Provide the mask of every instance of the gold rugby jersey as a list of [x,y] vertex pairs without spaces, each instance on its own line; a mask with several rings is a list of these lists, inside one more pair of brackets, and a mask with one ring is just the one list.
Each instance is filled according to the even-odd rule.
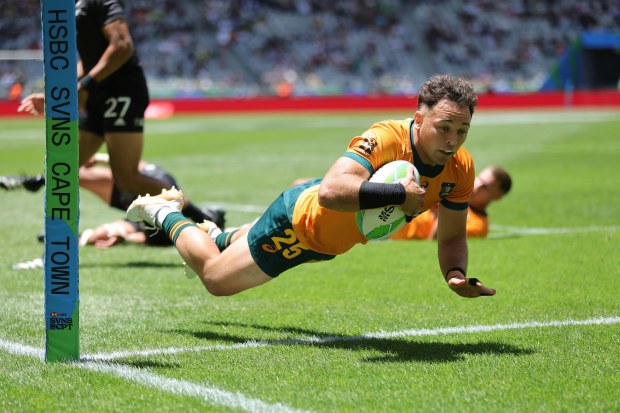
[[[425,199],[421,210],[427,210],[439,202],[449,208],[459,210],[466,209],[473,187],[475,176],[472,158],[465,148],[461,147],[446,165],[430,166],[423,164],[413,146],[413,118],[401,120],[389,120],[376,123],[361,135],[352,139],[347,150],[343,156],[353,159],[365,167],[371,175],[383,165],[392,161],[405,160],[414,164],[420,174],[420,185],[426,189]],[[369,240],[361,234],[356,225],[355,212],[340,212],[321,207],[318,202],[318,185],[306,189],[301,193],[295,204],[292,223],[294,230],[301,242],[311,249],[320,253],[336,255],[346,252],[356,244],[366,244]]]

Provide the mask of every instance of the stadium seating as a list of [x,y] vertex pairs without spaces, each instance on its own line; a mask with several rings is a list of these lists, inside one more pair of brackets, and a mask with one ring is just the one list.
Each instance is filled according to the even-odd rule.
[[[322,0],[187,0],[126,1],[130,27],[154,96],[239,96],[286,93],[305,95],[324,94],[415,93],[420,83],[431,73],[446,72],[471,77],[481,90],[538,90],[561,51],[577,37],[581,30],[618,30],[620,26],[620,8],[617,1],[558,0],[542,2],[523,0],[435,0],[431,2],[410,2],[403,0],[386,0],[329,2]],[[0,3],[0,50],[41,48],[39,0]],[[0,61],[0,98],[6,95],[9,85],[20,79],[26,84],[25,92],[41,86],[41,63]]]

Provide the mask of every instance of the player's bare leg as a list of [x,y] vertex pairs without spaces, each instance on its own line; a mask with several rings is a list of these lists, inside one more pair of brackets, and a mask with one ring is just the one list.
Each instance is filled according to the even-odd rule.
[[84,130],[79,130],[79,165],[81,166],[87,163],[91,158],[101,147],[104,143],[103,136]]
[[199,277],[207,289],[211,294],[219,296],[232,295],[265,283],[273,279],[262,271],[256,264],[250,252],[247,241],[246,233],[221,253],[211,238],[203,231],[195,227],[187,227],[180,233],[175,243],[176,247],[186,264],[190,266]]
[[140,197],[131,204],[127,211],[127,218],[134,222],[143,221],[165,231],[175,245],[182,258],[199,277],[209,292],[215,295],[231,295],[239,292],[268,282],[273,278],[263,273],[253,260],[247,242],[247,235],[244,235],[221,253],[215,243],[209,235],[183,216],[180,212],[183,206],[183,194],[174,188],[170,190],[164,190],[160,195]]
[[110,204],[112,196],[113,184],[113,179],[112,174],[109,168],[99,167],[94,166],[89,168],[81,167],[79,173],[79,180],[80,186],[94,193],[107,204]]
[[116,132],[106,134],[105,138],[108,150],[110,167],[114,178],[114,182],[119,189],[126,192],[143,195],[147,193],[154,194],[160,193],[162,189],[170,189],[169,185],[161,181],[140,173],[139,168],[143,147],[143,134],[140,132]]

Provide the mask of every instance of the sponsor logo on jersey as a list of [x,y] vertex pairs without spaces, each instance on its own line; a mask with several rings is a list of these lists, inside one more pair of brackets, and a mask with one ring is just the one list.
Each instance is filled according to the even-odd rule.
[[364,139],[362,143],[360,143],[360,149],[362,149],[367,155],[371,155],[375,148],[377,147],[378,143],[376,137],[376,135],[372,132],[367,131],[362,135]]
[[455,183],[443,182],[442,181],[441,188],[439,195],[442,199],[447,197],[452,191],[455,187]]

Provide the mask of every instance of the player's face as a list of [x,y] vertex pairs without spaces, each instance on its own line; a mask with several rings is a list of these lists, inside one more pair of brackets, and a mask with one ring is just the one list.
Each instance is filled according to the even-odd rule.
[[472,200],[481,201],[476,203],[487,204],[502,197],[502,193],[500,184],[495,177],[491,169],[487,168],[481,171],[475,179],[474,188],[472,196]]
[[471,116],[468,107],[460,106],[454,102],[447,99],[443,99],[433,108],[424,107],[415,113],[415,121],[418,132],[416,142],[416,148],[424,163],[430,165],[446,165],[452,157],[466,140],[471,120]]

